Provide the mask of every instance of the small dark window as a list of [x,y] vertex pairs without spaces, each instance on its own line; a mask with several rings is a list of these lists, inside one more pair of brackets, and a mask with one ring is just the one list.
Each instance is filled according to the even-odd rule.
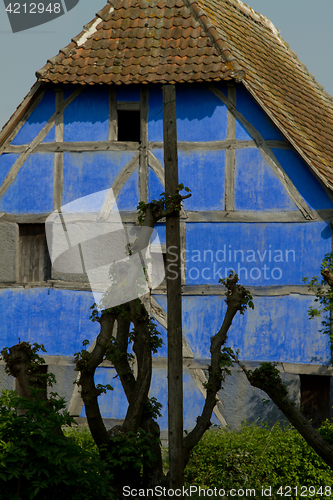
[[300,375],[301,389],[301,410],[304,416],[310,421],[315,428],[319,428],[322,422],[330,418],[330,376],[312,375]]
[[19,282],[39,282],[48,280],[51,276],[51,264],[47,246],[44,224],[20,224],[19,227]]
[[140,110],[117,110],[118,118],[118,141],[140,142]]

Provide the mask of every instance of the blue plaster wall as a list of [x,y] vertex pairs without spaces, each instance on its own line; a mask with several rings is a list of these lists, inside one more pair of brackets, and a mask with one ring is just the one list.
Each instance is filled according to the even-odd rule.
[[160,197],[161,193],[164,192],[164,187],[157,176],[150,167],[148,170],[148,201],[150,202],[154,199],[158,200]]
[[[22,214],[27,213],[47,213],[53,211],[53,169],[54,157],[53,153],[35,153],[29,156],[19,171],[15,179],[10,185],[0,199],[0,211]],[[7,168],[12,161],[5,159],[5,165]]]
[[224,210],[224,195],[225,173],[225,151],[200,151],[190,152],[178,151],[179,181],[191,189],[192,197],[185,200],[183,205],[186,210]]
[[64,153],[64,160],[63,197],[63,205],[83,196],[106,189],[110,188],[119,173],[134,156],[135,152],[129,152],[107,151],[109,152],[75,153]]
[[241,210],[282,211],[299,210],[288,194],[286,190],[270,166],[264,159],[258,148],[248,148],[236,150],[235,188],[234,201],[235,210]]
[[[304,363],[327,364],[330,359],[329,337],[318,332],[321,328],[321,318],[316,318],[309,321],[307,312],[310,306],[314,305],[313,297],[306,295],[291,294],[286,296],[255,296],[253,300],[255,308],[247,310],[244,315],[236,314],[228,334],[228,345],[235,350],[240,349],[240,359],[256,361],[279,361],[293,363]],[[218,332],[223,320],[226,309],[225,296],[183,296],[183,334],[186,338],[196,358],[210,358],[210,337]],[[166,311],[166,296],[156,295],[155,299]]]
[[[190,85],[185,87],[181,86],[176,86],[177,116],[177,135],[178,141],[213,141],[226,139],[227,115],[227,108],[216,96],[203,85]],[[162,90],[160,86],[155,86],[150,89],[149,98],[149,111],[148,134],[149,141],[163,142],[163,103]]]
[[64,141],[96,141],[94,140],[104,141],[108,140],[109,124],[109,88],[106,86],[94,86],[84,90],[64,109]]
[[[280,133],[269,117],[266,114],[259,106],[254,99],[248,92],[242,84],[238,84],[236,87],[236,106],[238,111],[258,130],[265,140],[284,140],[284,137]],[[236,126],[236,139],[243,140],[251,139],[249,135],[245,131],[243,127],[238,124]]]
[[286,172],[297,189],[311,209],[315,210],[332,208],[333,204],[324,188],[311,172],[309,168],[296,152],[292,150],[275,149],[274,147],[273,151],[276,157]]
[[192,285],[197,284],[217,284],[219,279],[226,277],[232,269],[238,274],[241,281],[244,286],[293,285],[303,285],[303,277],[317,275],[324,255],[331,251],[331,232],[329,222],[293,223],[288,224],[278,223],[187,223],[186,228],[186,283]]
[[52,90],[46,90],[44,95],[41,101],[25,123],[18,132],[12,142],[13,145],[17,145],[28,144],[35,138],[45,125],[50,118],[55,112],[55,92]]
[[15,154],[3,153],[0,157],[0,183],[2,184],[7,175],[17,159],[18,159],[20,155],[19,154]]
[[0,289],[0,314],[2,319],[0,329],[0,343],[1,347],[15,345],[19,339],[26,341],[35,342],[44,344],[48,355],[57,355],[72,356],[77,351],[82,349],[82,341],[86,339],[93,341],[99,332],[99,325],[90,321],[90,307],[94,301],[93,294],[89,292],[62,290],[50,288],[39,288],[21,289]]

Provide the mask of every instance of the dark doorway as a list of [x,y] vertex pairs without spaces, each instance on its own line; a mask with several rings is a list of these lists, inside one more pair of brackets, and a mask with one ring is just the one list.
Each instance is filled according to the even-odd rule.
[[330,418],[330,376],[312,375],[300,375],[301,389],[301,411],[306,418],[312,422],[312,424],[315,428],[319,428],[322,422]]

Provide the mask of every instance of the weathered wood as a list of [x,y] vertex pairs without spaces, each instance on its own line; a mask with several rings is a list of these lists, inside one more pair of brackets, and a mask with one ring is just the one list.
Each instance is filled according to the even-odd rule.
[[112,186],[114,197],[117,198],[118,194],[119,194],[121,189],[131,175],[139,165],[139,161],[140,155],[138,152],[130,161],[121,171],[116,178]]
[[148,97],[149,97],[147,85],[143,85],[140,89],[141,104],[140,109],[140,132],[141,146],[140,153],[139,176],[139,197],[140,201],[148,202],[148,110],[149,112],[148,103]]
[[[235,171],[235,148],[231,146],[226,150],[225,159],[225,211],[232,211],[234,208],[234,193]],[[232,141],[236,141],[236,120],[233,114],[227,109],[227,140]],[[236,105],[236,88],[233,84],[228,87],[228,97],[235,107]]]
[[[135,151],[139,150],[140,144],[137,142],[125,141],[127,142],[97,141],[88,141],[84,142],[64,142],[60,144],[58,143],[40,143],[34,150],[34,152],[82,152],[105,151]],[[27,146],[18,146],[10,145],[5,147],[4,153],[20,153],[24,152]]]
[[165,178],[164,169],[162,165],[151,152],[150,150],[148,153],[148,162],[150,167],[157,176],[163,187],[165,184]]
[[47,123],[43,128],[37,135],[30,144],[26,146],[24,152],[22,152],[11,168],[5,179],[0,187],[0,198],[9,186],[15,179],[19,171],[30,154],[33,153],[38,144],[44,139],[54,125],[57,119],[66,108],[77,96],[82,90],[81,88],[74,91],[62,104],[49,119]]
[[114,87],[110,87],[109,98],[109,132],[108,137],[109,141],[116,141],[117,139],[117,108],[116,95],[116,91]]
[[[182,358],[182,312],[181,279],[180,230],[180,218],[177,211],[174,215],[168,217],[166,221],[167,267],[166,277],[167,287],[168,327],[168,424],[169,446],[169,473],[170,489],[183,488],[184,479],[183,454],[183,381]],[[164,142],[165,186],[166,196],[171,196],[176,194],[179,182],[178,175],[177,139],[176,118],[176,94],[174,85],[164,85],[163,90],[163,138]]]
[[[268,212],[246,211],[236,211],[232,212],[220,211],[186,211],[186,222],[246,222],[250,223],[265,222],[276,222],[291,223],[323,221],[330,221],[333,217],[333,209],[311,211],[313,218],[312,220],[305,220],[303,216],[299,211],[283,212]],[[44,222],[50,214],[14,214],[0,213],[0,219],[7,222],[28,223],[37,223]],[[132,223],[137,222],[137,212],[121,211],[120,214],[123,222]],[[96,220],[99,212],[92,212],[85,215],[85,220],[90,221]],[[120,177],[119,184],[123,185]]]
[[325,209],[327,210],[310,211],[311,219],[304,219],[304,215],[300,211],[278,212],[243,211],[234,211],[230,212],[224,211],[187,211],[187,222],[246,222],[250,223],[265,222],[291,222],[289,223],[298,222],[311,222],[325,220],[329,221],[333,216],[333,209]]
[[11,142],[19,130],[26,121],[42,99],[45,93],[44,86],[41,82],[36,82],[30,90],[9,121],[5,125],[0,133],[0,155],[3,151],[3,146]]
[[[116,139],[111,139],[108,141],[63,142],[62,144],[52,143],[41,143],[35,148],[34,152],[73,152],[106,151],[134,151],[139,149],[140,145],[138,142],[124,141],[116,141]],[[230,148],[239,149],[252,147],[253,148],[258,147],[254,141],[247,141],[228,140],[224,141],[192,142],[178,142],[178,149],[185,151],[210,151],[227,150]],[[25,151],[27,145],[12,145],[7,143],[3,147],[3,152],[19,154]],[[291,147],[286,143],[282,141],[266,141],[267,147],[282,149],[290,149]],[[163,149],[163,143],[155,142],[148,142],[148,146],[149,150],[158,149]]]
[[[251,140],[246,140],[226,139],[228,140],[216,141],[194,142],[189,142],[179,141],[177,144],[179,150],[187,151],[206,150],[224,150],[230,148],[240,149],[243,148],[257,147],[256,141]],[[291,145],[284,141],[272,140],[266,141],[267,146],[271,148],[286,149],[291,149]],[[159,142],[155,142],[151,141],[153,142],[149,142],[149,149],[163,149],[163,143]]]
[[19,256],[19,274],[18,278],[19,282],[27,283],[40,282],[45,280],[46,262],[46,247],[45,226],[42,224],[31,224],[20,226],[19,235],[19,245],[20,249]]
[[[54,210],[60,210],[62,203],[63,181],[63,153],[54,153],[54,169],[53,192],[53,196]],[[62,143],[64,135],[64,127],[63,112],[57,117],[55,123],[55,139],[57,143]],[[63,103],[64,99],[63,90],[56,90],[56,110],[60,109]]]
[[140,102],[136,101],[129,102],[131,101],[125,102],[123,102],[119,101],[121,102],[117,102],[117,110],[135,111],[140,110]]
[[[309,295],[314,295],[314,292],[308,290],[307,285],[276,285],[274,286],[248,286],[246,287],[253,296],[280,296],[292,294]],[[205,296],[213,295],[214,296],[225,295],[226,289],[223,285],[210,285],[186,285],[182,286],[182,295]],[[166,295],[166,288],[161,286],[154,289],[154,295]]]
[[285,171],[282,167],[262,136],[252,124],[239,112],[231,101],[224,95],[222,91],[217,88],[213,85],[209,83],[209,89],[225,104],[227,108],[242,124],[253,138],[265,159],[272,168],[282,184],[296,205],[303,214],[305,219],[312,219],[311,210],[302,197],[294,185]]

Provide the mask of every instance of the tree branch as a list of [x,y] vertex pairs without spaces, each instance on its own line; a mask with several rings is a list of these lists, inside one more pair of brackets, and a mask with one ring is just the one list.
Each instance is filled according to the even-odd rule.
[[106,351],[111,339],[116,316],[111,313],[107,312],[103,314],[99,320],[101,326],[99,335],[96,340],[96,344],[92,352],[81,353],[81,357],[76,362],[76,368],[80,373],[80,377],[78,383],[82,388],[81,395],[84,402],[89,427],[94,440],[98,447],[102,446],[109,443],[110,439],[102,418],[99,407],[97,398],[102,392],[95,387],[94,376],[95,370],[103,360]]
[[248,291],[241,285],[238,284],[238,278],[235,274],[234,276],[223,281],[227,288],[226,300],[227,304],[227,310],[221,327],[218,333],[211,338],[211,345],[210,349],[211,355],[211,364],[208,369],[209,375],[208,382],[206,388],[207,392],[204,407],[201,416],[198,417],[196,426],[184,439],[183,443],[184,451],[184,468],[190,457],[190,452],[202,437],[204,433],[211,425],[210,421],[212,413],[217,401],[216,394],[220,389],[225,376],[223,372],[223,367],[221,363],[221,348],[226,343],[228,331],[237,312],[243,312],[251,298]]
[[260,367],[252,371],[247,370],[235,357],[235,360],[243,370],[251,385],[264,391],[274,402],[305,440],[324,461],[333,469],[333,447],[326,442],[318,432],[289,399],[287,390],[281,379],[278,371],[272,363],[262,363]]

